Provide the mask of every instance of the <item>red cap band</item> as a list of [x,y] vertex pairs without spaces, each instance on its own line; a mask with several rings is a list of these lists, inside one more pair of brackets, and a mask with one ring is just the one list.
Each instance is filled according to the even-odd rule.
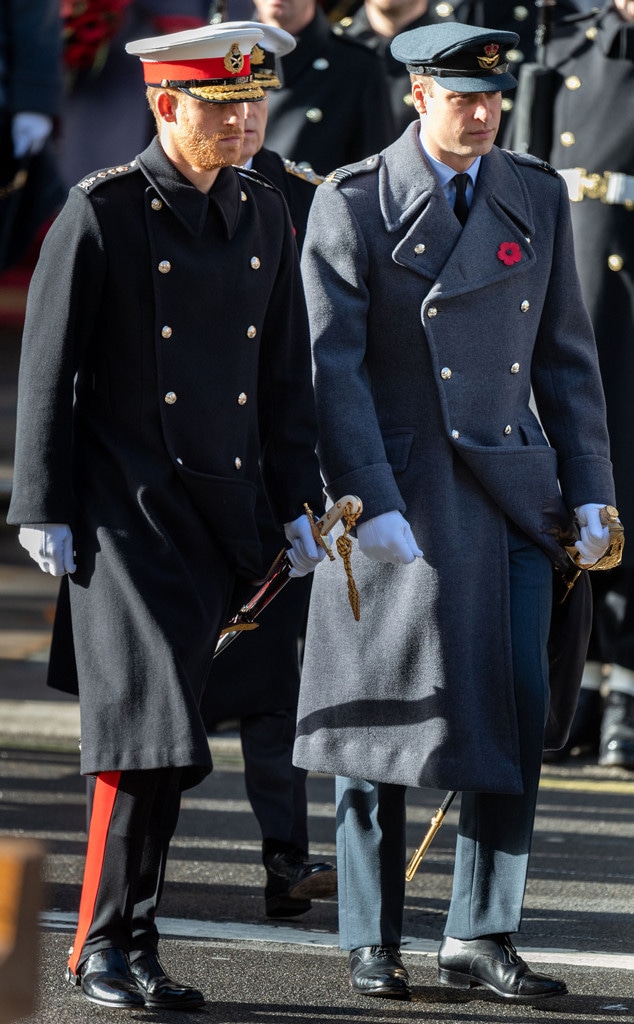
[[232,71],[227,68],[224,58],[198,59],[185,62],[162,62],[142,60],[144,73],[144,82],[149,83],[155,83],[163,80],[174,81],[181,81],[230,79],[251,74],[250,61],[250,54],[243,55],[244,59],[242,67],[238,70]]

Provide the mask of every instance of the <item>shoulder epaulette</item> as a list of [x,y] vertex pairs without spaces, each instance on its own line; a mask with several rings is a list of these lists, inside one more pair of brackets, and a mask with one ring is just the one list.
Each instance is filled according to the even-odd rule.
[[137,163],[135,159],[128,163],[114,166],[97,171],[78,182],[76,186],[87,192],[91,192],[96,187],[113,178],[135,171],[137,168]]
[[290,174],[308,182],[316,186],[324,182],[325,178],[317,174],[311,166],[307,164],[303,164],[299,168],[296,163],[286,158],[282,158],[285,171]]
[[238,174],[251,180],[262,186],[277,192],[276,186],[269,181],[266,177],[256,170],[252,168],[248,169],[243,167],[237,167]]
[[556,169],[551,164],[546,161],[527,153],[521,153],[514,151],[506,150],[507,153],[515,162],[541,170],[551,175],[556,177],[558,173]]
[[378,167],[380,160],[380,154],[375,154],[361,161],[336,169],[325,178],[325,182],[338,184],[355,176],[374,170]]

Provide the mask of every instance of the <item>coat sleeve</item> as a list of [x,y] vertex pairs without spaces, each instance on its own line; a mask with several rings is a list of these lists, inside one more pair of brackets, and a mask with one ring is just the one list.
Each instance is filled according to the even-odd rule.
[[7,521],[14,524],[37,523],[73,523],[72,459],[74,380],[90,337],[100,303],[105,271],[105,258],[100,230],[89,199],[78,189],[73,189],[65,206],[47,234],[29,290],[19,372],[13,491]]
[[334,500],[347,492],[361,497],[367,519],[394,508],[405,512],[405,505],[388,462],[373,399],[371,384],[366,364],[367,324],[370,306],[368,250],[360,225],[346,197],[336,186],[326,183],[319,187],[312,206],[302,260],[302,270],[306,287],[313,353],[314,382],[319,434],[318,454],[328,493]]
[[582,296],[575,263],[568,194],[560,179],[559,205],[552,264],[532,365],[532,384],[538,411],[547,438],[558,454],[558,469],[563,498],[570,509],[587,502],[615,502],[614,488],[609,450],[605,403],[593,330]]

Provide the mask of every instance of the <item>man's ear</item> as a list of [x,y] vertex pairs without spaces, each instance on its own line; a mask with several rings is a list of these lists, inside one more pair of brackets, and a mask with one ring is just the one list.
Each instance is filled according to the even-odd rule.
[[178,99],[173,94],[166,92],[160,92],[156,99],[156,107],[159,114],[162,119],[167,122],[174,122],[176,119],[176,112],[178,105]]
[[412,94],[413,104],[419,116],[426,114],[426,94],[421,82],[412,82]]

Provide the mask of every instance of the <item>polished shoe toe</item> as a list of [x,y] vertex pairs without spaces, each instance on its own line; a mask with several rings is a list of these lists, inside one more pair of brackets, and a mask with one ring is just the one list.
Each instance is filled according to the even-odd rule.
[[438,975],[440,984],[463,988],[467,988],[479,985],[484,986],[503,998],[514,1002],[523,1003],[566,994],[567,990],[565,982],[532,971],[517,952],[508,935],[493,935],[471,940],[461,940],[445,937],[441,944],[438,956],[439,971]]
[[305,855],[300,851],[276,852],[265,857],[264,864],[267,876],[267,882],[265,890],[265,904],[267,917],[285,917],[296,916],[309,910],[311,906],[310,900],[317,898],[325,899],[334,896],[337,890],[337,872],[333,864],[326,862],[310,863]]
[[397,945],[359,947],[352,950],[349,955],[350,985],[354,991],[362,995],[407,1000],[411,998],[408,973],[403,964],[398,946]]
[[152,953],[146,953],[131,960],[130,967],[131,975],[146,1006],[151,1007],[176,1008],[185,1009],[203,1006],[205,1001],[202,992],[190,986],[183,985],[174,981],[167,975],[156,954]]
[[143,1006],[145,1002],[130,971],[127,955],[121,949],[108,949],[91,954],[81,965],[77,974],[67,969],[67,980],[72,984],[81,987],[82,994],[90,1001],[107,1007],[126,1009]]

